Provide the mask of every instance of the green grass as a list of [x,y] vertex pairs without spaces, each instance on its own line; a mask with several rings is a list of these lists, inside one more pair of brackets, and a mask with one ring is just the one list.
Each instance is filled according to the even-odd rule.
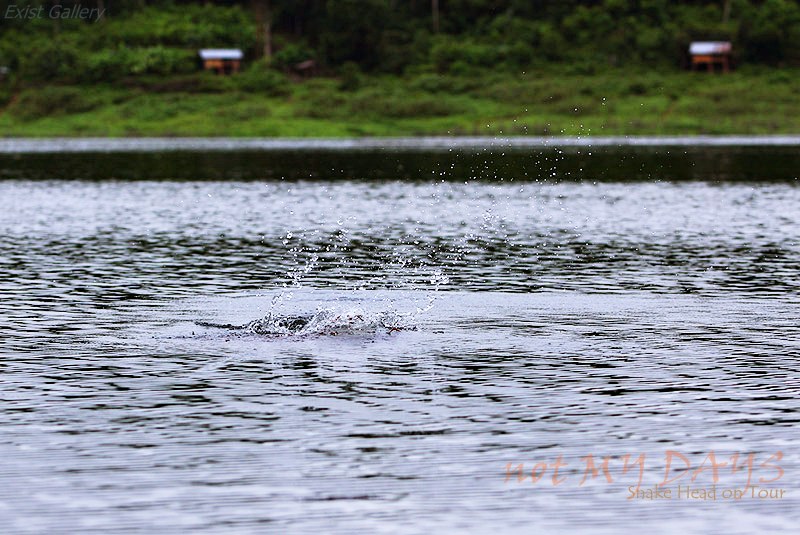
[[726,75],[684,72],[665,73],[618,70],[583,76],[553,70],[514,76],[489,72],[459,77],[424,73],[408,78],[365,76],[355,90],[343,91],[339,80],[320,78],[289,84],[286,88],[260,91],[257,84],[243,85],[192,77],[173,81],[161,80],[157,91],[152,90],[153,83],[121,86],[40,87],[20,90],[0,89],[0,136],[247,136],[309,137],[449,135],[655,135],[800,133],[800,70],[745,69]]

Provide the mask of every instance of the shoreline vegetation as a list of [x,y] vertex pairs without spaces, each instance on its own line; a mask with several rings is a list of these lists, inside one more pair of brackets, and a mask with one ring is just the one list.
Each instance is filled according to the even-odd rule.
[[[394,2],[389,0],[211,1],[200,4],[178,0],[120,0],[101,18],[58,20],[45,17],[0,17],[0,137],[224,137],[341,138],[417,136],[615,136],[772,135],[800,133],[800,56],[795,45],[800,37],[800,2],[793,0],[694,0],[690,2],[622,0],[543,2],[481,0],[437,2]],[[735,70],[729,74],[687,71],[687,44],[695,40],[731,40]],[[209,47],[238,48],[246,55],[242,71],[227,77],[200,71],[197,50]],[[32,0],[42,14],[54,1]],[[301,73],[297,65],[313,66]]]
[[485,73],[478,76],[422,75],[411,78],[362,75],[357,89],[343,90],[341,79],[321,77],[302,81],[285,80],[268,94],[241,89],[236,76],[221,77],[205,73],[137,81],[135,86],[123,88],[106,84],[87,87],[68,85],[24,88],[10,97],[0,111],[0,135],[7,137],[309,137],[330,138],[416,136],[508,136],[771,135],[800,133],[800,69],[747,68],[726,75],[685,72],[661,73],[618,69],[588,76],[539,71],[515,76]]

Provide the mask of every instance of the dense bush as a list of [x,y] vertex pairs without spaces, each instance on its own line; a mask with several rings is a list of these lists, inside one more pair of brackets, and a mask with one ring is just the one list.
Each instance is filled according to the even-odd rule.
[[289,93],[289,82],[283,74],[269,69],[261,62],[256,62],[239,75],[233,77],[233,81],[241,90],[253,93],[259,93],[270,96],[277,96]]
[[277,51],[272,57],[272,64],[281,69],[287,70],[291,69],[299,63],[311,59],[315,58],[315,53],[307,44],[300,42],[286,44]]
[[95,97],[87,96],[85,92],[73,87],[59,87],[55,86],[43,88],[37,91],[23,92],[9,110],[12,114],[24,120],[31,120],[49,116],[78,113],[89,111],[97,106],[99,102]]
[[353,62],[346,62],[340,69],[339,74],[340,78],[339,89],[345,91],[354,91],[360,88],[362,84],[363,78],[361,71],[357,64]]
[[767,0],[757,9],[749,8],[752,16],[742,21],[741,37],[748,45],[745,51],[745,57],[753,61],[761,61],[771,63],[787,61],[795,64],[800,63],[800,51],[797,46],[800,41],[800,7],[796,2],[788,0]]
[[158,46],[151,47],[108,49],[91,54],[86,57],[80,70],[81,78],[88,81],[112,81],[124,76],[135,76],[147,74],[157,74],[164,75],[188,73],[196,69],[196,54],[188,50]]
[[130,16],[121,18],[110,18],[101,25],[92,26],[95,44],[108,46],[122,44],[127,46],[144,47],[158,45],[196,49],[206,47],[226,47],[249,48],[255,44],[255,25],[249,12],[237,7],[221,7],[208,4],[175,6],[167,3],[161,6],[149,6],[134,12]]
[[148,92],[167,93],[224,93],[238,90],[237,77],[219,76],[213,73],[205,71],[199,71],[188,74],[170,76],[166,77],[157,75],[130,77],[121,80],[120,84],[132,89],[141,89]]
[[30,48],[24,56],[15,59],[14,63],[18,65],[20,75],[25,79],[49,81],[73,76],[81,70],[81,49],[71,42],[60,39],[39,39],[32,42]]
[[424,73],[411,80],[410,87],[415,90],[430,93],[449,93],[458,94],[468,92],[484,85],[484,80],[480,77],[463,77],[437,74],[433,73]]

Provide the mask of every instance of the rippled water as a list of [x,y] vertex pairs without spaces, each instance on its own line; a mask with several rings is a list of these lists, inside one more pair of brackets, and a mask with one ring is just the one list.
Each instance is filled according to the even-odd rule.
[[[0,339],[2,399],[0,434],[0,525],[6,533],[467,533],[609,532],[647,525],[650,532],[793,533],[798,523],[798,290],[800,286],[800,189],[793,183],[618,182],[448,181],[32,181],[23,179],[0,181]],[[748,470],[719,469],[718,499],[627,499],[638,480],[638,467],[622,475],[623,455],[643,456],[642,490],[663,481],[668,449],[684,454],[695,470],[712,450],[720,461],[753,453],[752,484],[785,492],[781,499],[722,499],[722,491],[745,487]],[[599,467],[608,455],[612,483],[600,475],[580,486],[591,454]],[[711,470],[666,485],[711,488]],[[537,463],[546,463],[546,475],[534,484],[529,476]],[[560,457],[562,483],[553,484],[553,466]]]

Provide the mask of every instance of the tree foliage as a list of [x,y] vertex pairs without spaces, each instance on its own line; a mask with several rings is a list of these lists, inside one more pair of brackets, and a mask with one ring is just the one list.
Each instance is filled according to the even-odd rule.
[[[447,72],[468,74],[484,69],[528,70],[544,64],[563,63],[580,70],[635,64],[679,67],[684,60],[690,40],[733,40],[736,59],[742,63],[800,64],[800,3],[796,0],[557,0],[302,0],[222,0],[199,2],[172,0],[119,0],[112,3],[86,0],[85,7],[106,6],[106,15],[100,20],[52,20],[46,16],[32,19],[0,18],[0,66],[8,67],[23,81],[112,81],[131,76],[186,73],[196,68],[196,50],[203,47],[238,47],[254,60],[269,49],[273,68],[286,71],[305,59],[314,59],[323,69],[338,70],[345,64],[362,72]],[[30,6],[48,8],[61,2],[31,1]]]

